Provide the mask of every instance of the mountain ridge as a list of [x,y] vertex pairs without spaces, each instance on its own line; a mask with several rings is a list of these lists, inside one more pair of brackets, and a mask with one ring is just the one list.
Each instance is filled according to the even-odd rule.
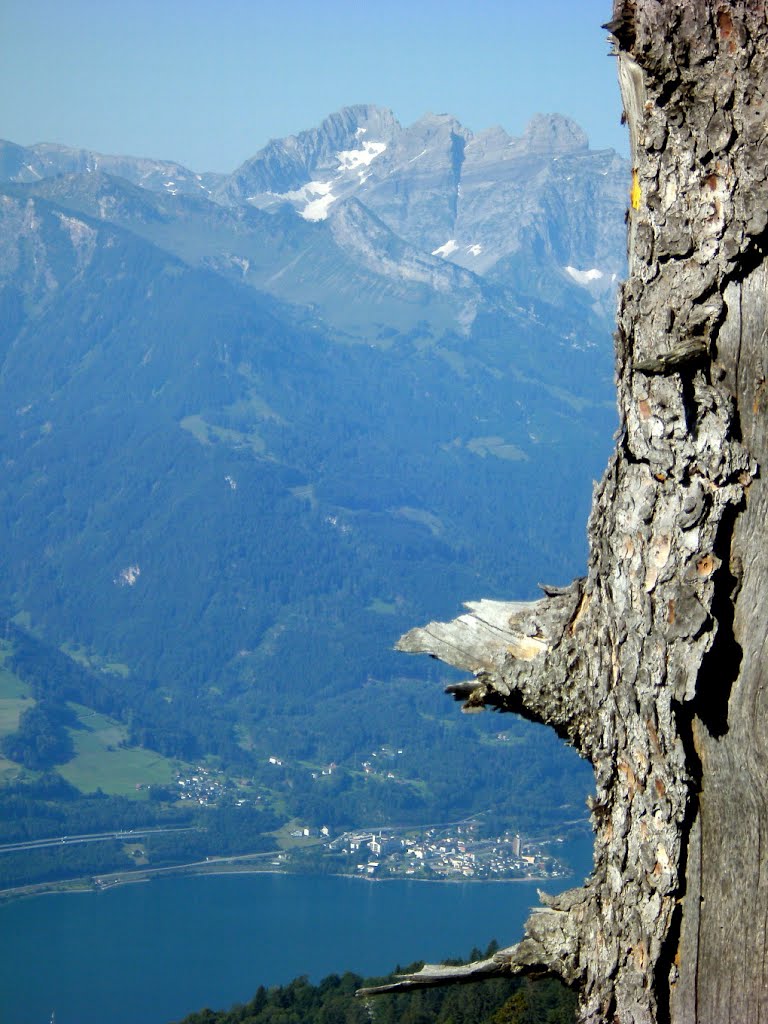
[[[520,138],[512,138],[499,126],[474,135],[449,114],[429,114],[403,129],[389,109],[361,103],[333,113],[315,129],[270,142],[230,175],[206,182],[203,176],[168,162],[100,155],[46,144],[25,150],[10,143],[0,143],[0,177],[45,190],[59,175],[120,175],[143,193],[101,196],[101,206],[87,209],[107,220],[119,215],[116,204],[133,204],[133,224],[140,222],[142,203],[147,217],[178,217],[185,197],[212,204],[203,208],[214,219],[216,206],[236,212],[250,209],[276,214],[282,206],[294,210],[306,221],[324,223],[336,204],[353,197],[402,241],[447,265],[470,271],[492,286],[546,301],[548,293],[579,292],[606,323],[613,313],[613,293],[624,264],[623,216],[629,172],[627,163],[611,151],[592,152],[580,126],[560,115],[534,115]],[[306,280],[291,283],[289,276],[256,275],[253,282],[285,301],[302,301]],[[233,246],[227,257],[233,268],[253,265],[253,253]],[[142,194],[165,195],[175,206],[151,213]],[[372,229],[355,240],[345,231],[346,243],[359,253],[368,248]],[[223,251],[213,257],[219,267],[226,265]],[[338,329],[347,334],[352,326],[342,318]],[[521,274],[521,253],[527,268]]]
[[[127,740],[173,757],[217,757],[261,779],[280,807],[339,821],[382,820],[394,805],[404,814],[467,813],[493,797],[480,769],[424,695],[416,722],[405,724],[402,701],[415,701],[408,666],[390,650],[397,633],[427,615],[450,615],[467,596],[528,597],[537,572],[578,574],[591,477],[601,470],[614,424],[609,309],[622,258],[627,167],[614,153],[593,153],[567,119],[535,118],[526,142],[496,128],[474,136],[449,115],[431,115],[404,129],[383,109],[363,105],[338,112],[298,143],[277,140],[256,169],[263,183],[300,187],[243,201],[218,198],[224,178],[210,181],[165,162],[89,157],[66,147],[0,147],[0,166],[11,179],[0,186],[0,419],[5,475],[0,494],[6,561],[0,604],[12,626],[88,661],[95,676],[72,696],[42,672],[35,677],[43,699],[89,703],[102,665],[118,665],[120,685],[108,688]],[[523,794],[504,796],[506,810],[551,817],[559,800],[547,777],[549,757],[529,738],[508,754],[523,778],[537,772],[542,805],[525,812]],[[369,781],[357,754],[381,743],[413,747],[406,776]],[[436,780],[414,735],[421,725],[446,778],[466,778],[467,790]],[[334,762],[344,775],[317,784],[304,766]],[[293,759],[292,774],[276,776],[269,757]],[[476,754],[490,725],[473,731]],[[292,178],[279,179],[284,156]]]
[[[512,164],[529,179],[551,160],[569,156],[596,159],[603,175],[627,171],[627,163],[611,150],[591,151],[584,131],[573,121],[559,114],[534,114],[520,137],[511,137],[499,125],[475,134],[450,114],[427,114],[404,129],[390,109],[360,103],[330,114],[318,127],[281,139],[273,139],[228,175],[205,176],[173,162],[104,154],[45,143],[27,147],[0,141],[0,176],[5,181],[30,182],[57,174],[103,170],[147,188],[172,194],[200,194],[227,203],[251,202],[261,205],[287,200],[297,208],[306,198],[292,195],[312,182],[317,172],[341,172],[344,196],[374,177],[373,184],[363,191],[370,193],[385,178],[430,155],[433,175],[436,157],[458,182],[457,163],[464,165],[468,148],[471,173],[493,165]],[[386,202],[384,198],[367,195],[375,210]],[[380,152],[365,152],[373,144],[382,146]],[[460,141],[460,160],[452,147]],[[323,213],[322,205],[316,214],[319,220]],[[206,180],[216,185],[209,189]]]

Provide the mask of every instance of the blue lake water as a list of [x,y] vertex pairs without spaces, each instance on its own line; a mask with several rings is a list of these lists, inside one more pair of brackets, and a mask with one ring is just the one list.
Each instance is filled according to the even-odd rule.
[[[420,958],[435,960],[468,955],[472,945],[484,948],[493,937],[504,945],[518,940],[528,909],[538,903],[536,888],[564,888],[533,883],[466,883],[444,884],[402,881],[372,883],[349,878],[282,875],[175,877],[94,893],[47,895],[0,906],[0,1024],[47,1024],[54,1010],[57,1024],[166,1024],[204,1006],[221,1008],[250,999],[258,986],[284,983],[303,973],[316,982],[326,975],[350,970],[366,976],[381,974]],[[569,882],[576,885],[590,868],[591,843],[568,844],[578,877]]]

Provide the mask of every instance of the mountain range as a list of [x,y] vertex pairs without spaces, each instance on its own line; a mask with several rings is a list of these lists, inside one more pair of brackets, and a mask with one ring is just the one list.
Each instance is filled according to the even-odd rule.
[[[2,602],[6,661],[36,699],[94,708],[114,719],[124,745],[187,760],[210,756],[257,773],[274,754],[307,765],[347,765],[348,817],[468,811],[491,799],[522,814],[524,793],[495,797],[479,753],[499,725],[473,722],[461,744],[435,693],[412,682],[436,671],[390,653],[398,633],[421,620],[452,614],[464,598],[529,596],[539,576],[567,580],[582,569],[591,478],[601,471],[613,427],[611,322],[617,281],[623,273],[628,164],[612,151],[593,152],[579,126],[559,115],[537,115],[519,139],[497,127],[475,135],[448,114],[428,115],[404,129],[387,109],[360,105],[338,111],[313,130],[271,142],[230,175],[198,173],[167,161],[109,156],[52,145],[0,144],[0,431],[4,457]],[[560,749],[520,725],[519,743],[503,757],[539,793],[536,815],[552,816],[576,784]],[[408,749],[402,777],[374,786],[356,776],[361,752],[384,742]],[[301,784],[293,777],[279,798],[294,807]],[[329,801],[305,795],[319,817],[333,814]],[[453,767],[465,785],[445,785]]]

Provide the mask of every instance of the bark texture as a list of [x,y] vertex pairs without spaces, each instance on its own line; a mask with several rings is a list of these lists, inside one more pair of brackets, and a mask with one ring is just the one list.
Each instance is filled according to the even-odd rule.
[[[611,21],[634,164],[628,215],[629,277],[621,292],[616,338],[620,426],[617,448],[595,493],[589,525],[590,556],[587,577],[527,604],[479,601],[454,622],[415,629],[400,640],[400,650],[432,654],[471,673],[471,680],[450,689],[470,707],[491,706],[549,724],[595,766],[595,870],[585,887],[551,899],[529,919],[521,942],[456,975],[457,981],[508,973],[554,973],[579,990],[581,1021],[629,1024],[714,1024],[768,1021],[768,865],[764,866],[768,796],[766,710],[768,607],[768,418],[768,271],[763,250],[768,241],[768,25],[764,3],[745,0],[616,0]],[[398,987],[446,983],[446,971],[428,967]]]

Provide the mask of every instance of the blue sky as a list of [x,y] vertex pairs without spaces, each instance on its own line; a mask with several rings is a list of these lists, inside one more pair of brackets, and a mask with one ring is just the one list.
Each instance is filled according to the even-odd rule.
[[386,0],[217,0],[0,0],[0,137],[19,143],[55,142],[107,152],[172,159],[198,170],[230,171],[271,139],[313,127],[326,115],[344,105],[365,102],[391,107],[402,124],[410,124],[426,111],[451,113],[474,132],[498,124],[518,135],[534,112],[558,112],[573,117],[587,130],[592,147],[627,151],[626,131],[619,124],[621,110],[615,67],[601,24],[611,17],[611,0]]

